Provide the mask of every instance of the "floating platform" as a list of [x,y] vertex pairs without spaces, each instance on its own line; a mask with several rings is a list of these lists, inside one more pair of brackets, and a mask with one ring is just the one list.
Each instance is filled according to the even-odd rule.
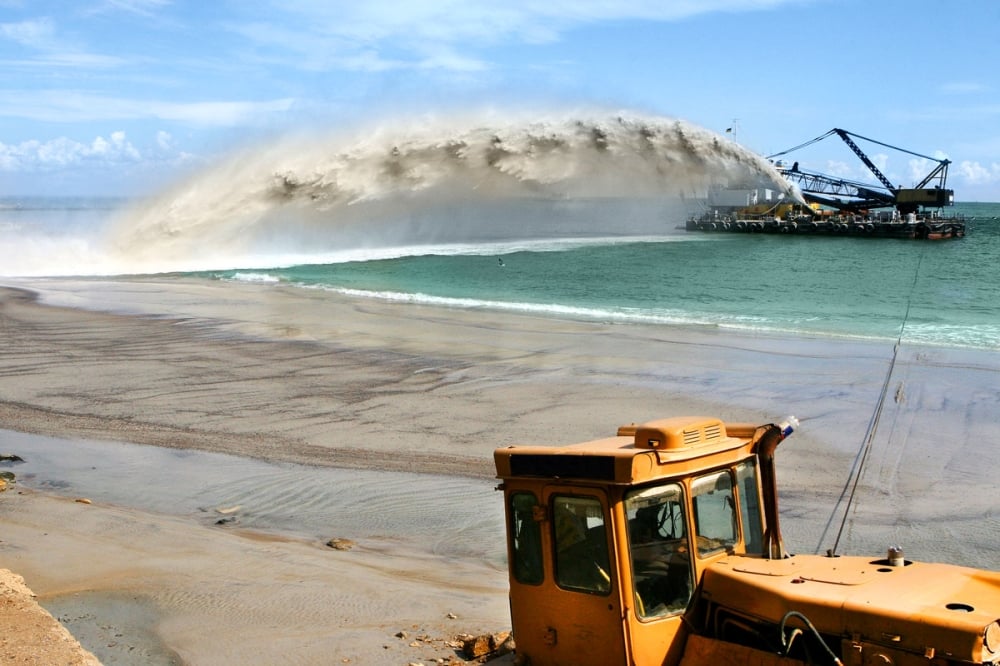
[[710,214],[688,220],[685,227],[687,231],[694,231],[718,233],[758,233],[812,236],[848,236],[852,237],[939,240],[964,237],[966,228],[964,218],[919,218],[915,220],[885,220],[844,217],[825,219],[744,218]]

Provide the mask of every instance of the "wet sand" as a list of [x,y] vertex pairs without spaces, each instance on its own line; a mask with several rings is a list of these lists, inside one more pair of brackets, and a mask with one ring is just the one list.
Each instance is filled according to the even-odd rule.
[[[467,482],[491,488],[493,448],[516,443],[560,444],[610,435],[619,424],[689,413],[716,415],[726,420],[769,422],[791,413],[803,420],[800,430],[777,452],[785,542],[795,552],[823,552],[839,539],[838,552],[884,555],[887,545],[901,545],[909,558],[936,559],[1000,570],[995,482],[1000,462],[991,450],[1000,436],[1000,353],[902,345],[888,387],[887,399],[869,449],[863,446],[892,354],[892,344],[563,320],[348,299],[325,292],[267,285],[151,278],[125,281],[8,280],[0,295],[0,428],[76,441],[118,442],[324,468],[435,475],[429,490],[411,484],[441,521],[426,524],[427,539],[394,523],[377,524],[373,508],[408,502],[404,482],[369,483],[349,493],[369,499],[352,507],[333,503],[330,534],[312,524],[281,530],[281,515],[248,511],[243,523],[219,526],[180,501],[177,509],[142,501],[156,483],[115,480],[118,496],[100,495],[101,469],[91,478],[92,504],[72,501],[88,491],[86,474],[66,486],[24,483],[0,496],[0,565],[22,574],[41,600],[75,632],[90,632],[123,660],[140,649],[164,663],[408,663],[452,654],[444,644],[410,647],[417,635],[437,638],[509,628],[498,513],[483,509],[500,496],[463,490],[434,497],[434,489]],[[224,464],[206,480],[168,473],[170,460],[128,463],[164,471],[163,480],[186,498],[208,486],[238,483],[242,503],[295,504],[295,492],[255,495],[252,474],[226,476]],[[334,552],[323,541],[334,536],[357,539],[356,549]],[[863,472],[841,528],[855,467],[863,456]],[[50,455],[49,468],[71,467],[65,456]],[[468,551],[459,544],[487,542],[494,528],[496,542]],[[113,455],[107,473],[126,464]],[[339,523],[347,513],[364,518]]]

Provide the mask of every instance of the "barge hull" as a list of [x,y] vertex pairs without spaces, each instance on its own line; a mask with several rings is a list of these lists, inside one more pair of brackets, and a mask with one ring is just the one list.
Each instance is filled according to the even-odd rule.
[[686,230],[717,233],[759,233],[816,236],[838,236],[934,240],[960,238],[965,236],[965,222],[957,220],[944,220],[911,222],[903,221],[886,222],[878,221],[853,222],[831,221],[793,221],[770,219],[766,220],[752,219],[699,218],[686,221]]

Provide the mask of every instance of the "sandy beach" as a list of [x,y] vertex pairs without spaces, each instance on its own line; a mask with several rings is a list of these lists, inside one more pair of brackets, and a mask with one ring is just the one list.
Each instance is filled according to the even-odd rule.
[[[454,656],[446,641],[456,635],[509,629],[500,498],[493,490],[492,450],[510,444],[563,444],[613,434],[618,425],[683,414],[707,414],[734,421],[770,422],[794,413],[803,425],[777,452],[784,537],[792,552],[823,552],[839,539],[838,552],[883,555],[888,545],[902,546],[908,556],[1000,570],[996,481],[1000,460],[992,451],[1000,436],[1000,353],[902,345],[889,381],[886,401],[849,510],[845,504],[893,353],[892,343],[738,334],[731,331],[589,322],[351,299],[314,289],[173,279],[6,281],[0,292],[0,446],[36,465],[0,498],[0,566],[21,574],[43,604],[105,663],[186,664],[295,663],[404,664]],[[192,456],[193,471],[171,475],[171,458],[141,456],[149,450]],[[298,507],[309,516],[300,525],[272,507]],[[334,550],[325,541],[337,537],[353,541],[351,550]],[[89,467],[72,450],[103,458]],[[395,505],[410,508],[391,520]]]

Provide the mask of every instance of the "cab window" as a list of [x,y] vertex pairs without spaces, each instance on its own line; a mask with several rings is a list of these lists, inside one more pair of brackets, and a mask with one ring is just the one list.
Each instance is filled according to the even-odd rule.
[[557,495],[552,497],[553,539],[556,548],[555,569],[556,579],[561,588],[597,594],[609,594],[611,587],[609,552],[607,543],[606,522],[602,506],[598,498]]
[[624,504],[627,519],[629,546],[636,613],[640,619],[655,618],[683,612],[689,602],[693,586],[693,574],[689,555],[683,491],[679,484],[671,484],[634,490],[626,494]]
[[724,550],[731,550],[738,541],[737,514],[734,498],[732,477],[728,469],[697,477],[692,484],[692,502],[696,532],[697,551],[702,557]]
[[756,458],[752,458],[739,464],[736,468],[737,487],[743,535],[747,553],[761,553],[763,549],[763,530],[756,462]]
[[510,526],[512,558],[511,570],[518,583],[539,585],[543,579],[542,548],[540,523],[536,518],[538,503],[534,494],[529,492],[514,492],[510,498]]

